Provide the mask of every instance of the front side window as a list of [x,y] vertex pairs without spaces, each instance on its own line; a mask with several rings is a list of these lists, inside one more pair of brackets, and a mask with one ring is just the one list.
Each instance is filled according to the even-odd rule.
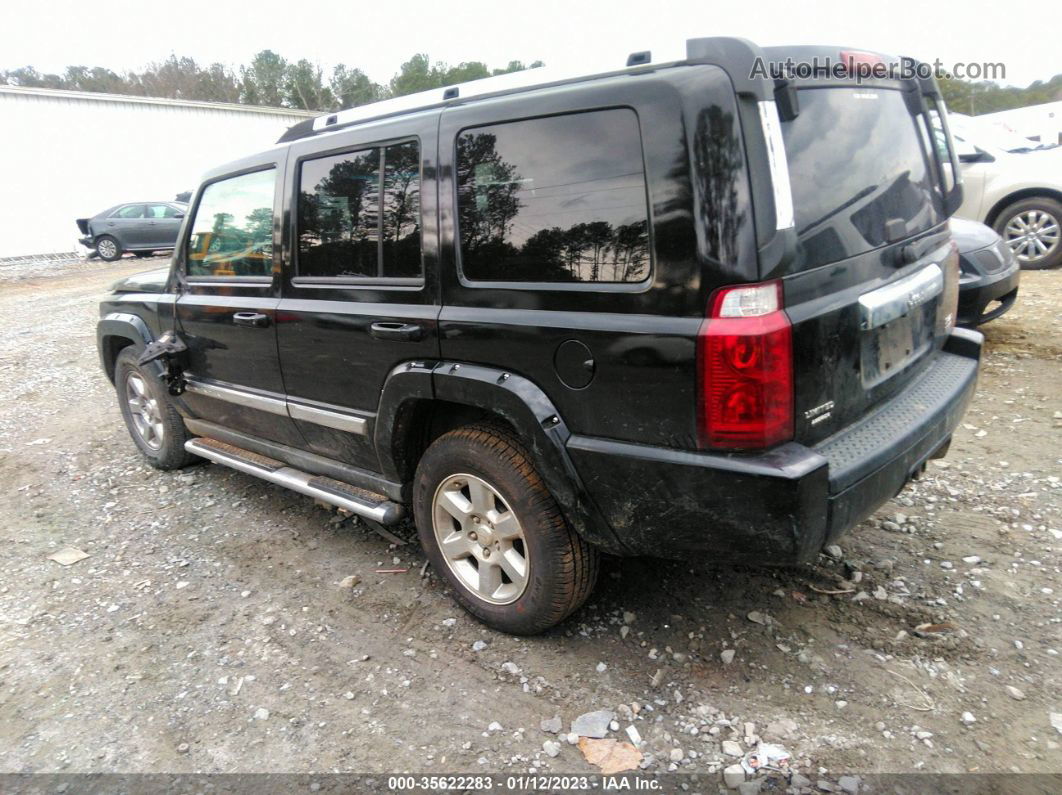
[[637,115],[627,108],[518,121],[470,129],[460,133],[457,142],[458,221],[463,274],[469,279],[487,281],[577,283],[634,283],[644,281],[651,271],[646,185]]
[[412,141],[385,147],[377,147],[304,161],[301,167],[298,207],[298,276],[317,278],[418,278],[422,275],[420,237],[420,160],[418,142]]
[[114,212],[113,217],[125,219],[138,219],[144,217],[144,205],[127,205]]
[[271,168],[214,182],[205,188],[200,199],[193,222],[188,246],[187,271],[189,276],[254,277],[270,276],[273,268],[272,246],[275,169]]

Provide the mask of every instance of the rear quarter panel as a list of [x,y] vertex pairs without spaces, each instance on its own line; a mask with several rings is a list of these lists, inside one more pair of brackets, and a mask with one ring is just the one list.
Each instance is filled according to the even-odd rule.
[[[570,428],[577,433],[682,448],[695,447],[695,340],[709,293],[721,283],[753,280],[756,267],[752,223],[748,207],[748,181],[732,85],[720,69],[701,65],[600,81],[484,102],[443,112],[440,139],[440,204],[443,308],[439,317],[442,357],[507,368],[533,381],[550,396]],[[617,107],[633,109],[639,120],[648,195],[652,267],[644,284],[611,286],[589,283],[559,289],[550,285],[514,285],[467,281],[460,272],[455,185],[455,136],[463,129],[518,119]],[[593,361],[593,379],[583,388],[571,388],[557,374],[560,346],[570,340],[586,346]],[[701,180],[690,179],[690,161],[702,164]]]

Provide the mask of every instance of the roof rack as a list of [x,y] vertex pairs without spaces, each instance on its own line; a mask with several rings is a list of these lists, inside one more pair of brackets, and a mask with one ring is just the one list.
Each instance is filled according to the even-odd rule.
[[[560,84],[577,80],[610,76],[646,67],[654,63],[651,52],[647,50],[630,53],[623,67],[596,73],[568,72],[547,67],[539,67],[494,76],[381,101],[308,119],[289,128],[277,143],[283,143],[317,135],[354,124],[401,114],[443,106],[449,103]],[[747,73],[746,60],[750,61],[755,47],[744,40],[727,37],[713,37],[687,40],[683,50],[656,61],[657,65],[691,60],[721,62],[739,58]]]

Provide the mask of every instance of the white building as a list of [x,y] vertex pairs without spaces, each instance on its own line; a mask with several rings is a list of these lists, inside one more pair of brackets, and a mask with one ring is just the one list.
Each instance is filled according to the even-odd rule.
[[1062,100],[980,115],[977,119],[994,124],[1022,136],[1045,144],[1062,143]]
[[0,85],[0,229],[0,258],[73,251],[79,233],[74,219],[92,216],[115,204],[130,201],[172,200],[179,192],[193,191],[202,173],[211,167],[270,147],[287,128],[314,113],[284,109]]

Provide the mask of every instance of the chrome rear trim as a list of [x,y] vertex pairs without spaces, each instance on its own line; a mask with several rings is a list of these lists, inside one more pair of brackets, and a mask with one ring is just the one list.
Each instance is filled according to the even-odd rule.
[[865,330],[874,329],[905,315],[912,310],[939,295],[943,292],[944,282],[943,272],[937,264],[931,264],[917,272],[871,292],[865,294],[859,298],[861,329]]

